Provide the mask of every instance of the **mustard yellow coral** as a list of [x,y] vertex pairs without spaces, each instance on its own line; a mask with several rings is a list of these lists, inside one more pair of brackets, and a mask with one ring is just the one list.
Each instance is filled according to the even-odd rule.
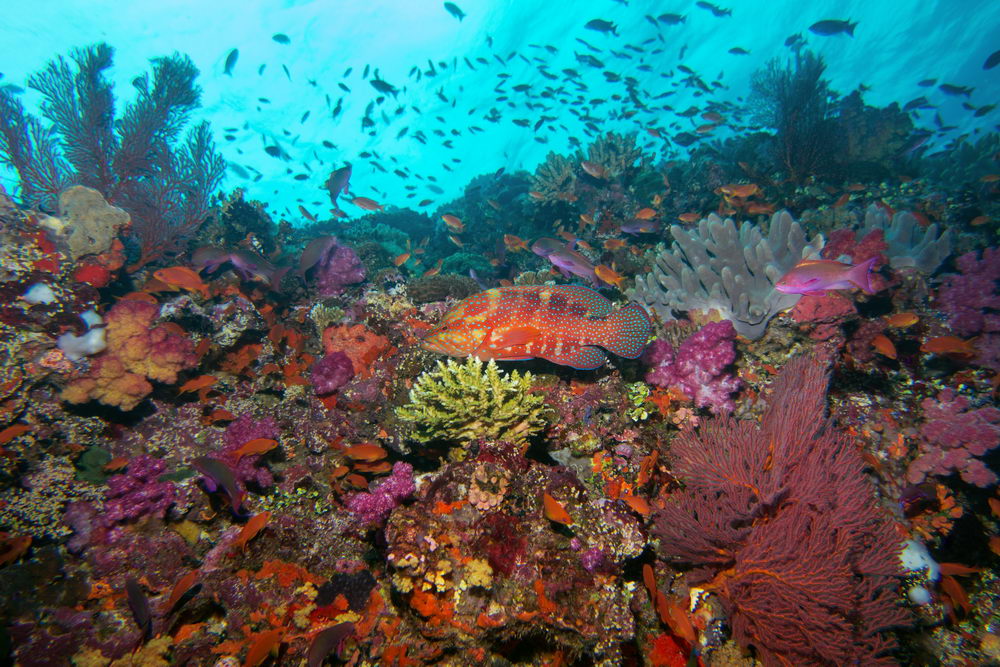
[[174,325],[154,323],[159,314],[159,308],[157,304],[136,300],[124,300],[118,302],[107,315],[107,349],[93,360],[88,373],[70,382],[62,392],[62,399],[72,403],[82,403],[93,400],[128,411],[137,406],[152,390],[151,380],[169,384],[175,382],[179,372],[194,365],[197,361],[191,341]]

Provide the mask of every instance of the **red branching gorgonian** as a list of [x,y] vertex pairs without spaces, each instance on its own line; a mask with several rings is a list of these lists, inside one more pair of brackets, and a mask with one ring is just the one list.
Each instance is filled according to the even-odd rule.
[[813,358],[791,361],[775,382],[768,408],[760,424],[720,416],[708,421],[697,431],[682,432],[672,444],[670,452],[675,474],[686,484],[655,517],[661,557],[672,562],[694,565],[689,581],[717,594],[730,614],[734,637],[741,645],[754,647],[765,665],[893,664],[885,655],[896,643],[882,631],[906,623],[905,612],[894,603],[900,541],[889,522],[876,505],[872,487],[864,476],[860,449],[835,430],[825,417],[826,373]]

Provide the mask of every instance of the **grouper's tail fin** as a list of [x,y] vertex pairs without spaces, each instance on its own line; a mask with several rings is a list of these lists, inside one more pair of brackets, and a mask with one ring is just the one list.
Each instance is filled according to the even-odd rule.
[[605,349],[619,356],[630,358],[636,358],[640,356],[645,348],[652,331],[652,323],[646,310],[637,303],[633,302],[612,313],[606,320],[603,339],[600,345]]

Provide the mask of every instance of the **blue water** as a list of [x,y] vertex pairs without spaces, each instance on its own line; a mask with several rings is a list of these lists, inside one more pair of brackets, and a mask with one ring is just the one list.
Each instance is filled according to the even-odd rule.
[[[586,146],[596,134],[578,116],[589,117],[601,131],[639,131],[649,151],[666,160],[686,150],[642,131],[656,126],[668,137],[704,122],[675,115],[691,106],[746,101],[751,73],[773,58],[788,59],[787,37],[797,33],[826,60],[831,88],[845,95],[863,83],[866,103],[881,106],[925,95],[936,108],[914,112],[915,124],[935,130],[934,115],[953,129],[934,137],[938,148],[960,135],[996,128],[999,109],[976,119],[962,102],[978,107],[1000,101],[1000,68],[983,71],[983,61],[999,47],[1000,3],[983,0],[908,3],[862,2],[720,2],[732,15],[719,17],[691,2],[594,1],[582,2],[461,0],[457,4],[466,15],[460,22],[437,1],[381,0],[337,2],[91,2],[52,0],[40,3],[8,3],[0,29],[2,83],[23,86],[27,76],[70,48],[105,41],[116,49],[115,82],[120,105],[130,97],[130,82],[155,57],[181,50],[200,68],[203,106],[198,115],[210,121],[230,168],[223,188],[242,187],[297,224],[299,203],[324,214],[330,203],[322,187],[332,167],[354,163],[353,192],[386,204],[408,206],[429,198],[437,205],[455,197],[477,173],[534,168],[550,150],[566,154],[574,137]],[[808,27],[823,18],[857,21],[855,36],[811,34]],[[400,91],[373,106],[374,128],[361,128],[367,106],[382,95],[369,84],[375,73]],[[942,82],[975,88],[970,98],[945,95],[937,86]],[[618,37],[583,27],[594,18],[616,23]],[[646,18],[667,13],[684,14],[685,22],[673,26]],[[230,77],[224,73],[225,59],[234,47],[240,52]],[[624,78],[633,77],[642,108],[629,98]],[[264,146],[280,146],[288,160],[267,155]],[[576,54],[594,56],[604,67],[580,63]],[[0,183],[16,192],[16,180],[3,171]],[[22,99],[34,111],[38,96],[28,90]],[[713,91],[706,95],[690,77],[696,76]],[[916,82],[936,78],[936,85],[922,89]],[[541,97],[546,88],[561,88],[563,93]],[[288,36],[287,45],[272,39],[277,32]],[[569,78],[562,69],[575,68],[580,77]],[[519,83],[531,86],[524,92],[512,91]],[[343,111],[334,119],[331,111],[340,103]],[[609,83],[606,71],[623,80]],[[729,53],[736,46],[750,55]],[[496,122],[485,119],[496,108]],[[347,205],[352,216],[364,212]]]

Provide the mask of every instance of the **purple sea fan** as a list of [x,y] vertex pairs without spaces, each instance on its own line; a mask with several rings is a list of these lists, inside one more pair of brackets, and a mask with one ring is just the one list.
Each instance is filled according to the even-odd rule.
[[857,447],[837,432],[825,417],[826,373],[814,359],[804,358],[790,362],[776,380],[768,407],[760,424],[720,416],[706,421],[698,431],[683,432],[673,441],[670,452],[675,472],[685,485],[654,518],[662,559],[693,565],[689,580],[717,594],[730,615],[734,637],[742,646],[754,646],[764,665],[892,664],[885,654],[895,646],[883,631],[906,622],[905,612],[894,603],[900,544],[891,523],[876,506],[873,490],[863,473],[864,464]]
[[351,380],[354,376],[353,362],[343,351],[335,351],[328,354],[313,364],[310,370],[310,380],[315,390],[317,395],[324,396],[334,392]]
[[675,352],[671,344],[663,340],[653,341],[644,359],[653,366],[644,379],[650,384],[661,387],[676,387],[692,398],[698,407],[709,407],[716,414],[733,412],[734,404],[731,395],[740,388],[740,380],[724,370],[736,360],[734,341],[737,333],[731,321],[709,323],[687,338]]

